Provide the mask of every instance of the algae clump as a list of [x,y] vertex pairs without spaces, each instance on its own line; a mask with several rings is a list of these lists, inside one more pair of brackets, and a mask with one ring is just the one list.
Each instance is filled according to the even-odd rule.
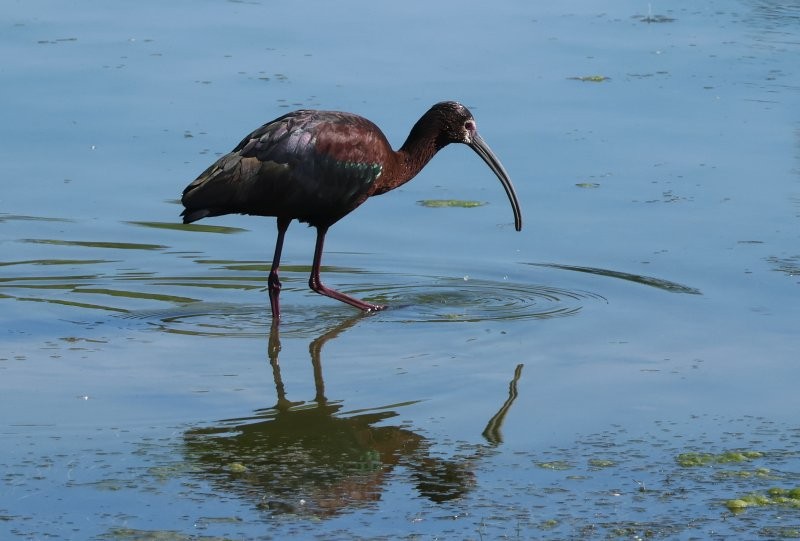
[[430,208],[446,208],[450,207],[467,208],[472,208],[485,205],[485,203],[479,201],[450,199],[446,200],[442,199],[429,199],[427,200],[422,200],[418,201],[418,204]]
[[733,513],[739,513],[743,511],[748,507],[781,506],[785,507],[800,508],[800,487],[795,487],[790,489],[774,487],[767,490],[766,494],[754,493],[743,496],[739,498],[727,500],[724,505]]

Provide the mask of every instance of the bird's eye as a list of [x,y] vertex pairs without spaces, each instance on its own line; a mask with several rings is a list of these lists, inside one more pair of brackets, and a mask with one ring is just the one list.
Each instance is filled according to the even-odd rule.
[[469,120],[465,122],[465,129],[469,131],[470,132],[472,132],[476,130],[476,125],[474,121],[473,120]]

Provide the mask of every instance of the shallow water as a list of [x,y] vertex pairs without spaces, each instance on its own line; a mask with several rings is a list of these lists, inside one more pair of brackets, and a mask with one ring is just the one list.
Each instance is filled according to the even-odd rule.
[[[800,83],[795,67],[800,40],[800,12],[796,6],[762,0],[706,4],[622,2],[602,10],[587,1],[542,7],[516,2],[501,6],[313,4],[211,1],[140,4],[12,2],[0,16],[3,179],[0,183],[0,537],[29,539],[222,539],[323,538],[523,539],[666,538],[673,539],[792,538],[800,532],[797,501],[767,497],[800,484],[797,366],[800,271]],[[474,112],[482,134],[509,169],[520,197],[525,227],[517,234],[505,196],[489,170],[467,148],[445,148],[414,182],[368,203],[330,230],[323,270],[326,284],[391,308],[366,316],[307,290],[314,232],[295,223],[289,230],[282,267],[284,319],[279,330],[271,327],[265,281],[275,235],[274,220],[232,215],[180,226],[178,197],[184,185],[258,124],[299,106],[357,111],[377,122],[396,146],[428,105],[443,99],[460,99]],[[481,202],[476,205],[429,205],[430,200]],[[762,502],[738,509],[733,501]]]

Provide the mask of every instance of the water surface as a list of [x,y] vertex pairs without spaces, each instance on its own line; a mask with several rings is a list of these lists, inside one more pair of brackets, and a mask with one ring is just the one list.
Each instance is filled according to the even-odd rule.
[[[176,539],[369,538],[525,539],[666,538],[672,539],[791,538],[800,530],[796,504],[772,496],[799,487],[797,411],[800,244],[800,84],[795,67],[800,39],[800,10],[783,2],[749,1],[704,4],[623,2],[602,9],[587,1],[541,7],[515,1],[501,6],[449,4],[293,4],[209,1],[146,4],[14,2],[0,16],[3,175],[0,204],[0,534],[23,539]],[[458,99],[473,110],[482,133],[510,172],[521,199],[525,229],[517,234],[505,195],[489,170],[466,148],[447,148],[411,183],[364,206],[330,230],[323,270],[326,284],[392,308],[366,316],[307,290],[314,231],[294,223],[289,230],[282,266],[284,320],[277,330],[270,323],[265,281],[275,236],[274,220],[233,215],[180,226],[179,193],[203,168],[263,122],[300,106],[348,110],[370,117],[399,145],[420,113],[442,99]],[[423,201],[460,201],[480,204],[426,205]]]

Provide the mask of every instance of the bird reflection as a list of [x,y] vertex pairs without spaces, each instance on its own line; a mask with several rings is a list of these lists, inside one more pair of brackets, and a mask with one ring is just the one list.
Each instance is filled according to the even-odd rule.
[[323,346],[360,321],[360,315],[339,323],[310,342],[309,348],[315,383],[315,398],[310,402],[288,400],[281,376],[279,360],[281,345],[278,324],[272,326],[268,344],[268,355],[277,392],[277,402],[274,407],[258,410],[250,417],[220,421],[217,426],[194,428],[185,433],[185,451],[189,466],[217,489],[252,501],[257,507],[273,513],[290,513],[329,518],[347,509],[366,506],[379,500],[392,472],[409,474],[400,478],[412,479],[417,493],[435,502],[443,502],[463,496],[474,484],[474,466],[484,450],[501,443],[500,426],[516,395],[516,384],[522,365],[518,366],[512,385],[513,393],[485,428],[484,436],[491,446],[480,446],[467,456],[445,459],[431,453],[432,442],[401,424],[386,424],[387,420],[398,416],[396,409],[414,402],[351,412],[342,412],[343,402],[326,399],[321,363]]

